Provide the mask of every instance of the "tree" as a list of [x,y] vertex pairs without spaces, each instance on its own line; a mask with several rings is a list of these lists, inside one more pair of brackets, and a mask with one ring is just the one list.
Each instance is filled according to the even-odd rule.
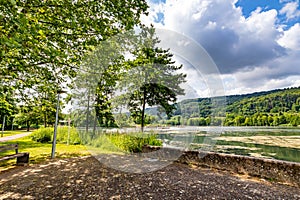
[[38,125],[40,120],[40,115],[37,109],[37,107],[27,106],[21,106],[20,108],[20,112],[16,115],[16,119],[15,120],[17,124],[22,126],[26,126],[27,131],[31,130],[30,129],[30,126],[35,123],[37,125]]
[[139,24],[139,19],[142,14],[146,14],[147,7],[146,0],[120,0],[110,1],[88,0],[15,0],[9,1],[5,0],[0,0],[0,44],[1,48],[0,53],[0,79],[4,79],[12,83],[15,88],[19,90],[18,95],[27,95],[26,88],[33,88],[34,85],[42,85],[44,80],[51,80],[56,83],[56,88],[59,89],[61,85],[75,76],[78,68],[86,53],[90,51],[100,42],[120,32],[133,28],[135,24]]
[[246,117],[245,120],[244,125],[247,126],[251,126],[252,125],[251,121],[249,117]]
[[[73,96],[82,106],[82,111],[86,113],[88,122],[90,117],[91,118],[97,119],[92,121],[98,121],[99,125],[103,127],[107,127],[116,126],[114,117],[112,112],[113,108],[112,103],[112,99],[115,92],[117,83],[120,79],[121,75],[127,69],[124,69],[124,56],[126,47],[125,43],[129,42],[131,36],[124,33],[113,37],[106,41],[101,42],[85,59],[82,63],[79,71],[74,83],[75,85],[73,92]],[[91,109],[96,112],[91,113]],[[132,34],[129,30],[128,34]],[[93,126],[97,126],[95,122]]]
[[127,87],[126,90],[129,91],[128,105],[131,115],[135,118],[140,118],[142,131],[144,130],[145,122],[145,112],[146,106],[158,106],[161,111],[163,110],[170,119],[172,113],[176,108],[175,104],[177,100],[177,95],[183,95],[184,91],[180,86],[181,83],[185,82],[186,75],[177,72],[182,68],[182,65],[176,66],[174,61],[172,60],[173,56],[169,51],[158,47],[159,41],[155,34],[155,29],[152,27],[142,27],[141,31],[138,37],[139,42],[132,53],[135,59],[128,61],[130,69],[125,77],[123,77],[123,82],[127,83]]
[[4,80],[0,80],[1,85],[0,86],[0,119],[1,125],[2,127],[4,123],[4,127],[10,126],[13,122],[14,115],[13,117],[13,115],[17,113],[16,101],[13,97],[14,94],[12,88],[8,85],[7,84],[2,82]]

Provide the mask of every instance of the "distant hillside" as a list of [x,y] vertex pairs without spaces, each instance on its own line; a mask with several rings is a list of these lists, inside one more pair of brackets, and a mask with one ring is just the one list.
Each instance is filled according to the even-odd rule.
[[292,88],[290,89],[276,90],[268,92],[256,93],[247,95],[239,100],[231,102],[228,106],[227,111],[231,113],[241,114],[246,115],[252,115],[259,112],[268,113],[291,112],[299,112],[300,94],[300,88]]
[[[174,125],[178,125],[182,124],[187,125],[207,125],[213,123],[214,125],[218,125],[222,124],[228,126],[270,126],[287,125],[296,126],[300,125],[300,87],[295,88],[279,89],[276,90],[252,93],[252,94],[226,96],[226,105],[216,109],[215,110],[213,102],[225,97],[205,98],[192,99],[184,100],[177,105],[177,110],[174,112],[175,116],[169,120],[162,122]],[[214,118],[211,117],[213,111]]]

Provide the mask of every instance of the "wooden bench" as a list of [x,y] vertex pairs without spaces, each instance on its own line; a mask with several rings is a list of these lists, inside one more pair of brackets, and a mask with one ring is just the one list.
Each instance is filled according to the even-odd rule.
[[6,144],[8,145],[4,145],[0,146],[0,153],[5,152],[11,150],[15,150],[15,154],[0,156],[0,161],[3,161],[11,159],[17,158],[17,165],[25,165],[29,163],[29,153],[19,153],[18,150],[18,144]]

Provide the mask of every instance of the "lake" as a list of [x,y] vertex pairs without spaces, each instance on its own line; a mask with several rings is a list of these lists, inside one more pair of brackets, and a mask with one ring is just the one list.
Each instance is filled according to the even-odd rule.
[[254,127],[179,127],[169,127],[171,128],[159,130],[159,135],[158,136],[163,142],[166,147],[181,148],[191,150],[197,150],[212,151],[216,152],[250,156],[259,157],[270,158],[287,161],[300,162],[300,128],[286,128]]

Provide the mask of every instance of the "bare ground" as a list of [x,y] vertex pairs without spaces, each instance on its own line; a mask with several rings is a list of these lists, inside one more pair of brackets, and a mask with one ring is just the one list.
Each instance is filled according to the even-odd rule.
[[296,187],[285,185],[247,177],[237,176],[228,172],[218,171],[211,169],[200,168],[176,163],[171,164],[166,167],[153,172],[143,173],[139,174],[122,172],[107,167],[93,157],[82,157],[78,158],[56,160],[42,164],[18,167],[0,173],[0,199],[300,199],[300,189]]

